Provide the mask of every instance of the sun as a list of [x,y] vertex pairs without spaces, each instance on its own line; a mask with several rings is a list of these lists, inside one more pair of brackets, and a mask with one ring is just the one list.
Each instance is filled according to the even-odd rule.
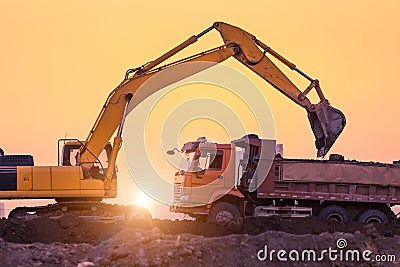
[[150,199],[146,194],[141,191],[138,191],[134,196],[134,204],[143,207],[149,207],[150,205]]

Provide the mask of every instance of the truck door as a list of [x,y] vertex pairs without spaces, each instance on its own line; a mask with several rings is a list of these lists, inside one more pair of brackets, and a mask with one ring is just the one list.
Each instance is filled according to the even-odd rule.
[[208,203],[212,193],[216,190],[215,189],[224,187],[224,182],[223,175],[226,167],[224,161],[225,151],[222,149],[202,149],[200,156],[198,160],[198,164],[199,170],[192,174],[192,203],[198,203],[204,204]]

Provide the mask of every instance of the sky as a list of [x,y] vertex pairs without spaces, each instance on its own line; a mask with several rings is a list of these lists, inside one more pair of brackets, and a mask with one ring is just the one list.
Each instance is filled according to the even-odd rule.
[[[157,57],[193,35],[197,34],[217,21],[223,21],[245,29],[291,61],[310,76],[319,80],[326,97],[333,106],[341,110],[347,118],[347,126],[330,152],[342,154],[349,159],[388,162],[400,159],[400,128],[398,124],[400,92],[397,79],[400,41],[400,1],[282,1],[220,2],[204,0],[191,3],[187,1],[18,1],[0,1],[0,109],[2,128],[0,135],[0,145],[7,154],[33,154],[36,165],[57,165],[57,140],[64,137],[85,139],[110,91],[120,83],[127,69],[139,66]],[[315,158],[314,139],[307,120],[305,111],[232,58],[223,63],[240,71],[258,86],[266,98],[274,116],[277,142],[284,144],[285,157],[302,158]],[[122,152],[118,157],[120,193],[115,202],[123,204],[135,202],[139,191],[132,180],[124,160]],[[195,44],[178,54],[174,59],[185,57],[223,44],[219,34],[215,31],[203,37]],[[278,65],[299,88],[305,89],[309,83],[282,65]]]

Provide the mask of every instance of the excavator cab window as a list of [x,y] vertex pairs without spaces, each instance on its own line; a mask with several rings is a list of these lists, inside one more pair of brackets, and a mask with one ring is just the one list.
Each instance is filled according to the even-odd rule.
[[[75,142],[68,142],[63,145],[62,152],[62,166],[75,166],[79,165],[77,161],[77,157],[79,152],[82,145],[81,143]],[[96,163],[95,161],[94,166],[104,169],[104,172],[108,167],[108,160],[111,153],[111,149],[112,149],[110,144],[107,144],[106,146],[98,157]],[[102,169],[101,172],[103,172]]]
[[62,161],[62,166],[75,166],[76,164],[76,156],[79,151],[80,145],[81,144],[68,144],[68,143],[63,146]]
[[79,148],[75,149],[71,149],[70,152],[70,165],[72,166],[76,166],[77,164],[77,157],[79,152]]
[[[112,149],[111,144],[108,143],[97,158],[96,163],[95,161],[90,169],[90,174],[92,178],[103,180],[108,167],[109,159]],[[61,157],[62,166],[77,166],[81,165],[77,161],[79,152],[81,147],[84,144],[74,139],[72,142],[70,141],[64,144],[62,150],[62,159]],[[113,176],[116,176],[115,171]]]

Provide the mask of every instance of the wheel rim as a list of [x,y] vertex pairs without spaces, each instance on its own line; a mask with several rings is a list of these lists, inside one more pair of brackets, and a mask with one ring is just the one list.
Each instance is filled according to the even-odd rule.
[[332,213],[327,217],[328,221],[333,222],[344,222],[344,219],[342,215],[337,213]]
[[383,220],[382,219],[378,217],[373,216],[371,217],[370,217],[365,220],[365,224],[376,223],[383,223]]
[[233,214],[231,212],[224,210],[219,212],[218,212],[216,216],[216,222],[219,222],[224,223],[232,221],[234,218]]

